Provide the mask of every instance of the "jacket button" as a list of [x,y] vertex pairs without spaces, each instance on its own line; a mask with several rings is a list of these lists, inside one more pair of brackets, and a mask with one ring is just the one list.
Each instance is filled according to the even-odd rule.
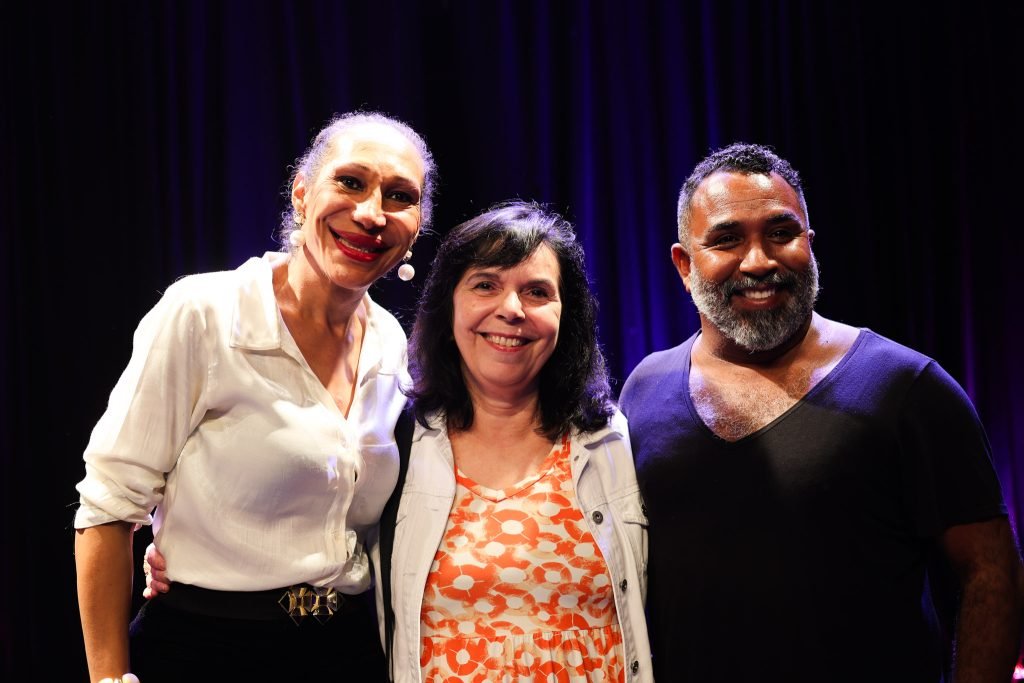
[[633,661],[630,668],[633,675],[637,675],[639,668],[639,662],[637,661]]
[[592,514],[592,518],[595,523],[600,525],[603,521],[603,514],[599,511],[594,511]]
[[619,587],[622,592],[626,591],[627,587],[628,584],[626,579],[624,579],[620,582]]

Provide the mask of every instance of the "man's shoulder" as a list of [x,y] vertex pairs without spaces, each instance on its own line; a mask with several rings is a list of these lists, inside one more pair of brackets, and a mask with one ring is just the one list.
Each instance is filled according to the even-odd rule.
[[685,386],[683,381],[689,361],[690,350],[697,334],[695,334],[683,343],[671,348],[654,352],[642,359],[630,373],[623,385],[620,395],[620,404],[628,417],[630,413],[630,408],[633,403],[650,403],[649,399],[666,391],[666,387]]
[[635,367],[627,379],[627,383],[631,380],[635,381],[649,375],[682,368],[688,361],[691,348],[697,335],[695,334],[682,343],[674,347],[653,352],[644,357]]
[[919,372],[926,366],[935,362],[932,358],[921,352],[878,333],[868,328],[862,328],[859,338],[859,342],[854,349],[858,361],[882,368],[908,370],[912,372]]
[[961,385],[934,358],[867,328],[863,328],[856,342],[834,373],[834,380],[828,385],[830,393],[846,400],[856,400],[861,407],[873,406],[879,408],[889,406],[894,410],[906,410],[908,406],[929,406],[936,402],[950,401],[958,405],[970,405],[970,401]]

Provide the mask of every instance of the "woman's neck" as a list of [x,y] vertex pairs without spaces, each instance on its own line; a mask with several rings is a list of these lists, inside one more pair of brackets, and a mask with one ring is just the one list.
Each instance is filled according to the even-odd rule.
[[323,274],[313,271],[302,256],[293,256],[276,268],[274,274],[274,287],[277,303],[283,310],[287,310],[293,317],[324,329],[330,330],[340,337],[348,336],[352,319],[359,309],[367,290],[349,290],[335,286]]
[[552,440],[537,430],[540,426],[537,397],[536,393],[527,400],[511,401],[477,396],[473,397],[473,424],[465,430],[448,430],[456,464],[470,479],[489,488],[502,489],[513,485],[535,473],[545,460],[552,446]]

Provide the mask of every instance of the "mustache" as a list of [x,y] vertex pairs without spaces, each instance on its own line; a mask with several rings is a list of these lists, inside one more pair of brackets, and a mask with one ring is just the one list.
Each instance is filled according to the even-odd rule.
[[757,278],[749,276],[741,276],[723,283],[722,290],[727,299],[739,290],[752,288],[758,286],[769,286],[777,288],[793,288],[798,284],[799,280],[797,275],[793,273],[781,273],[776,271],[761,278]]

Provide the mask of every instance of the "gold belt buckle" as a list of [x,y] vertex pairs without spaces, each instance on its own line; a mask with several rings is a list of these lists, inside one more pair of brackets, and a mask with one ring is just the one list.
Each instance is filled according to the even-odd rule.
[[305,586],[292,586],[285,590],[278,602],[282,608],[297,626],[305,616],[312,615],[321,625],[329,620],[337,610],[343,598],[334,588],[329,588]]

